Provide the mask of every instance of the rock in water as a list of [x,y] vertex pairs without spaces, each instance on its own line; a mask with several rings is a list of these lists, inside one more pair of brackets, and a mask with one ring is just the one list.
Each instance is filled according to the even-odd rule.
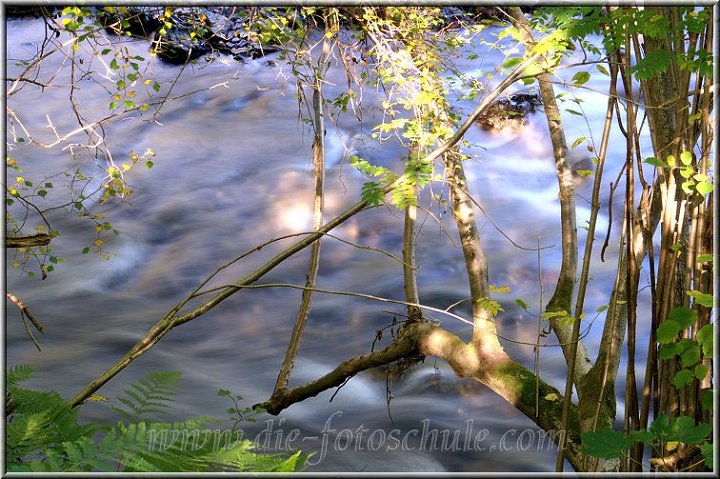
[[517,131],[525,125],[526,117],[529,113],[534,113],[537,107],[543,104],[537,93],[529,92],[517,92],[495,101],[486,110],[476,121],[479,127],[486,131],[499,132],[505,130]]

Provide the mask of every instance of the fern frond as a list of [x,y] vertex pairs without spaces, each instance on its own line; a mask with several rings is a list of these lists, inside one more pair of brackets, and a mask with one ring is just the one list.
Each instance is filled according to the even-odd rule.
[[6,382],[8,389],[17,385],[31,378],[32,378],[33,374],[36,369],[30,365],[24,364],[19,364],[9,369],[8,368]]
[[[108,472],[113,471],[136,472],[200,472],[223,471],[290,472],[301,466],[307,458],[297,453],[289,458],[252,452],[252,442],[234,437],[229,430],[212,429],[214,418],[203,417],[175,423],[138,421],[141,416],[166,410],[178,383],[180,373],[151,373],[135,387],[130,387],[118,401],[122,406],[113,408],[134,421],[127,424],[119,422],[114,426],[102,426],[78,423],[78,408],[70,408],[57,392],[40,392],[17,387],[18,383],[29,375],[30,368],[22,368],[15,371],[13,387],[8,389],[13,393],[14,409],[6,424],[6,470],[14,472]],[[98,437],[98,432],[105,433]]]
[[129,388],[124,390],[124,396],[118,397],[117,401],[123,405],[111,405],[112,409],[118,413],[124,420],[136,423],[149,418],[153,415],[161,414],[170,407],[170,403],[174,401],[174,394],[179,384],[181,373],[176,371],[169,371],[159,372],[155,371],[150,373]]

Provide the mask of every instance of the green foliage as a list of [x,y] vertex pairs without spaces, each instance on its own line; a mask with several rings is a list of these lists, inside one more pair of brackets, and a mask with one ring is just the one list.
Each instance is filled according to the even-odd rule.
[[680,155],[680,166],[677,161],[674,155],[668,155],[665,161],[652,157],[646,158],[644,162],[653,166],[671,171],[676,171],[684,180],[681,184],[681,188],[686,194],[690,195],[696,192],[702,196],[710,194],[714,189],[713,178],[700,171],[698,166],[693,160],[693,154],[689,151],[683,151]]
[[586,432],[581,434],[581,440],[583,444],[583,452],[590,456],[604,458],[608,459],[620,457],[620,455],[632,445],[632,440],[620,433],[607,429],[594,432]]
[[482,308],[488,311],[492,316],[496,316],[499,312],[503,312],[504,310],[500,303],[488,297],[479,298],[478,302]]
[[70,408],[59,394],[21,388],[17,385],[32,376],[33,369],[25,364],[8,369],[8,417],[6,423],[6,467],[9,472],[205,472],[215,471],[291,472],[301,468],[307,458],[298,452],[289,457],[252,452],[253,442],[242,438],[242,433],[211,427],[215,421],[210,418],[198,418],[180,422],[140,421],[140,416],[148,413],[154,408],[161,411],[166,408],[179,379],[179,372],[152,373],[127,390],[122,402],[128,408],[123,410],[113,408],[126,418],[132,415],[131,422],[119,422],[112,426],[78,423],[79,408]]
[[[631,435],[625,435],[621,433],[607,429],[594,432],[587,432],[580,435],[583,445],[583,452],[591,456],[609,459],[620,457],[632,446],[633,442],[639,442],[647,444],[666,443],[673,441],[678,441],[686,445],[707,444],[705,440],[712,430],[712,424],[706,423],[695,424],[694,419],[687,416],[681,416],[671,419],[662,412],[653,422],[647,430],[632,431]],[[707,460],[711,457],[705,454],[712,449],[705,446],[701,450],[708,466]]]

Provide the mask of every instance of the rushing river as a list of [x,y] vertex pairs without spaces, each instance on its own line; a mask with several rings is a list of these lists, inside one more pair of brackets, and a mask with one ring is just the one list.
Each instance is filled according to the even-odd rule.
[[[56,255],[67,259],[44,281],[22,277],[16,269],[6,268],[7,289],[25,301],[47,330],[39,353],[26,337],[16,308],[7,305],[7,364],[29,363],[40,369],[29,385],[55,390],[70,398],[129,349],[165,312],[222,263],[271,238],[312,229],[311,134],[298,119],[295,84],[287,66],[272,55],[243,65],[231,61],[187,66],[173,88],[172,98],[197,92],[166,104],[155,122],[148,122],[152,112],[132,114],[105,126],[106,142],[120,164],[132,150],[157,152],[151,171],[137,166],[126,175],[135,192],[128,203],[95,206],[93,213],[104,213],[121,234],[104,245],[115,254],[109,262],[80,250],[94,240],[94,225],[65,210],[51,211],[47,218],[62,235],[52,242]],[[244,431],[268,450],[281,451],[288,445],[318,453],[310,461],[312,471],[548,471],[554,468],[554,450],[531,421],[480,384],[455,377],[446,365],[429,357],[424,365],[392,381],[389,409],[384,371],[365,372],[352,379],[331,401],[332,390],[288,408],[279,417],[265,416]],[[537,252],[515,248],[503,234],[523,247],[552,246],[541,251],[544,300],[549,300],[560,264],[559,208],[551,147],[543,114],[535,114],[521,133],[493,136],[474,127],[468,135],[466,166],[471,190],[486,213],[477,216],[490,266],[490,283],[510,286],[513,292],[501,298],[505,311],[497,317],[500,334],[515,341],[534,343],[538,322],[514,304],[520,297],[537,312],[539,299]],[[176,329],[99,391],[111,398],[151,370],[181,370],[183,378],[173,412],[178,419],[202,414],[225,418],[228,401],[215,395],[223,387],[243,396],[248,406],[269,397],[289,338],[300,297],[299,290],[275,288],[242,291],[203,316]],[[318,377],[345,359],[369,351],[376,332],[404,313],[401,306],[342,296],[317,293],[291,384],[298,385]],[[328,128],[327,219],[358,200],[363,179],[345,160],[352,153],[378,164],[398,165],[404,149],[392,140],[380,145],[370,139],[372,125],[381,118],[374,91],[366,89],[363,123],[347,112]],[[449,212],[435,205],[432,216],[422,214],[417,253],[421,302],[443,309],[469,295],[459,242]],[[318,287],[403,299],[401,265],[387,256],[328,238],[323,241]],[[40,89],[28,86],[9,103],[38,141],[53,142],[49,120],[60,135],[77,128],[65,87]],[[24,168],[23,177],[39,179],[75,165],[99,183],[105,163],[81,148],[43,149],[26,143],[14,145],[9,152]],[[332,233],[348,241],[401,255],[403,215],[392,208],[382,207],[360,213]],[[605,108],[606,78],[596,72],[580,92],[588,121],[570,114],[565,115],[568,142],[585,135],[599,141]],[[595,353],[603,317],[595,318],[594,309],[608,302],[618,246],[610,246],[605,264],[597,258],[585,308],[594,326],[586,338],[591,354]],[[7,23],[7,77],[18,75],[16,61],[33,56],[44,35],[40,20],[12,20]],[[80,79],[77,95],[85,119],[101,118],[107,114],[108,96],[98,83]],[[304,283],[309,251],[304,250],[268,274],[261,282]],[[292,242],[292,238],[267,246],[226,271],[217,284],[244,276]],[[552,384],[563,388],[565,369],[558,348],[542,348],[541,373]],[[484,51],[480,60],[459,62],[469,76],[493,69],[505,59],[499,51]],[[62,85],[69,83],[68,62],[58,55],[46,60],[41,76]],[[610,147],[605,183],[613,181],[624,158],[624,139],[615,131]],[[167,90],[182,69],[149,59],[150,72]],[[579,181],[578,215],[581,228],[588,217],[591,180]],[[83,406],[83,417],[111,422],[116,417],[105,402]],[[532,369],[534,356],[530,346],[504,341],[507,349]],[[432,313],[447,328],[468,339],[472,331],[464,323]],[[50,206],[68,192],[61,176],[55,178],[52,194],[37,204]],[[337,65],[330,72],[329,98],[342,91],[345,82]],[[608,222],[605,193],[597,236],[602,240]],[[129,51],[148,57],[146,42],[129,42]],[[570,153],[577,160],[590,156],[585,142]],[[474,105],[460,101],[456,104],[466,115]],[[452,310],[468,318],[466,303]],[[14,251],[8,252],[7,263],[15,261]],[[447,193],[438,182],[433,192]],[[81,134],[68,142],[84,142]],[[560,75],[570,79],[575,69]],[[584,244],[585,229],[578,230]]]

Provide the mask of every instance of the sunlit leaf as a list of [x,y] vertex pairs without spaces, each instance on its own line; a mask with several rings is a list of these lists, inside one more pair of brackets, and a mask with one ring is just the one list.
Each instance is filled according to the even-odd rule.
[[696,188],[695,188],[698,193],[704,196],[712,192],[714,188],[713,184],[708,181],[701,181],[696,184]]
[[588,72],[584,71],[581,71],[572,76],[572,82],[574,86],[580,86],[586,83],[586,82],[590,80],[591,76]]
[[713,307],[713,297],[711,294],[705,293],[696,290],[686,291],[687,295],[694,298],[696,303],[702,306],[709,308]]
[[692,162],[692,153],[689,151],[683,151],[680,155],[680,159],[681,163],[687,166],[689,166]]
[[695,340],[700,344],[704,356],[709,358],[713,356],[714,336],[714,326],[712,323],[708,323],[698,330],[695,336]]

